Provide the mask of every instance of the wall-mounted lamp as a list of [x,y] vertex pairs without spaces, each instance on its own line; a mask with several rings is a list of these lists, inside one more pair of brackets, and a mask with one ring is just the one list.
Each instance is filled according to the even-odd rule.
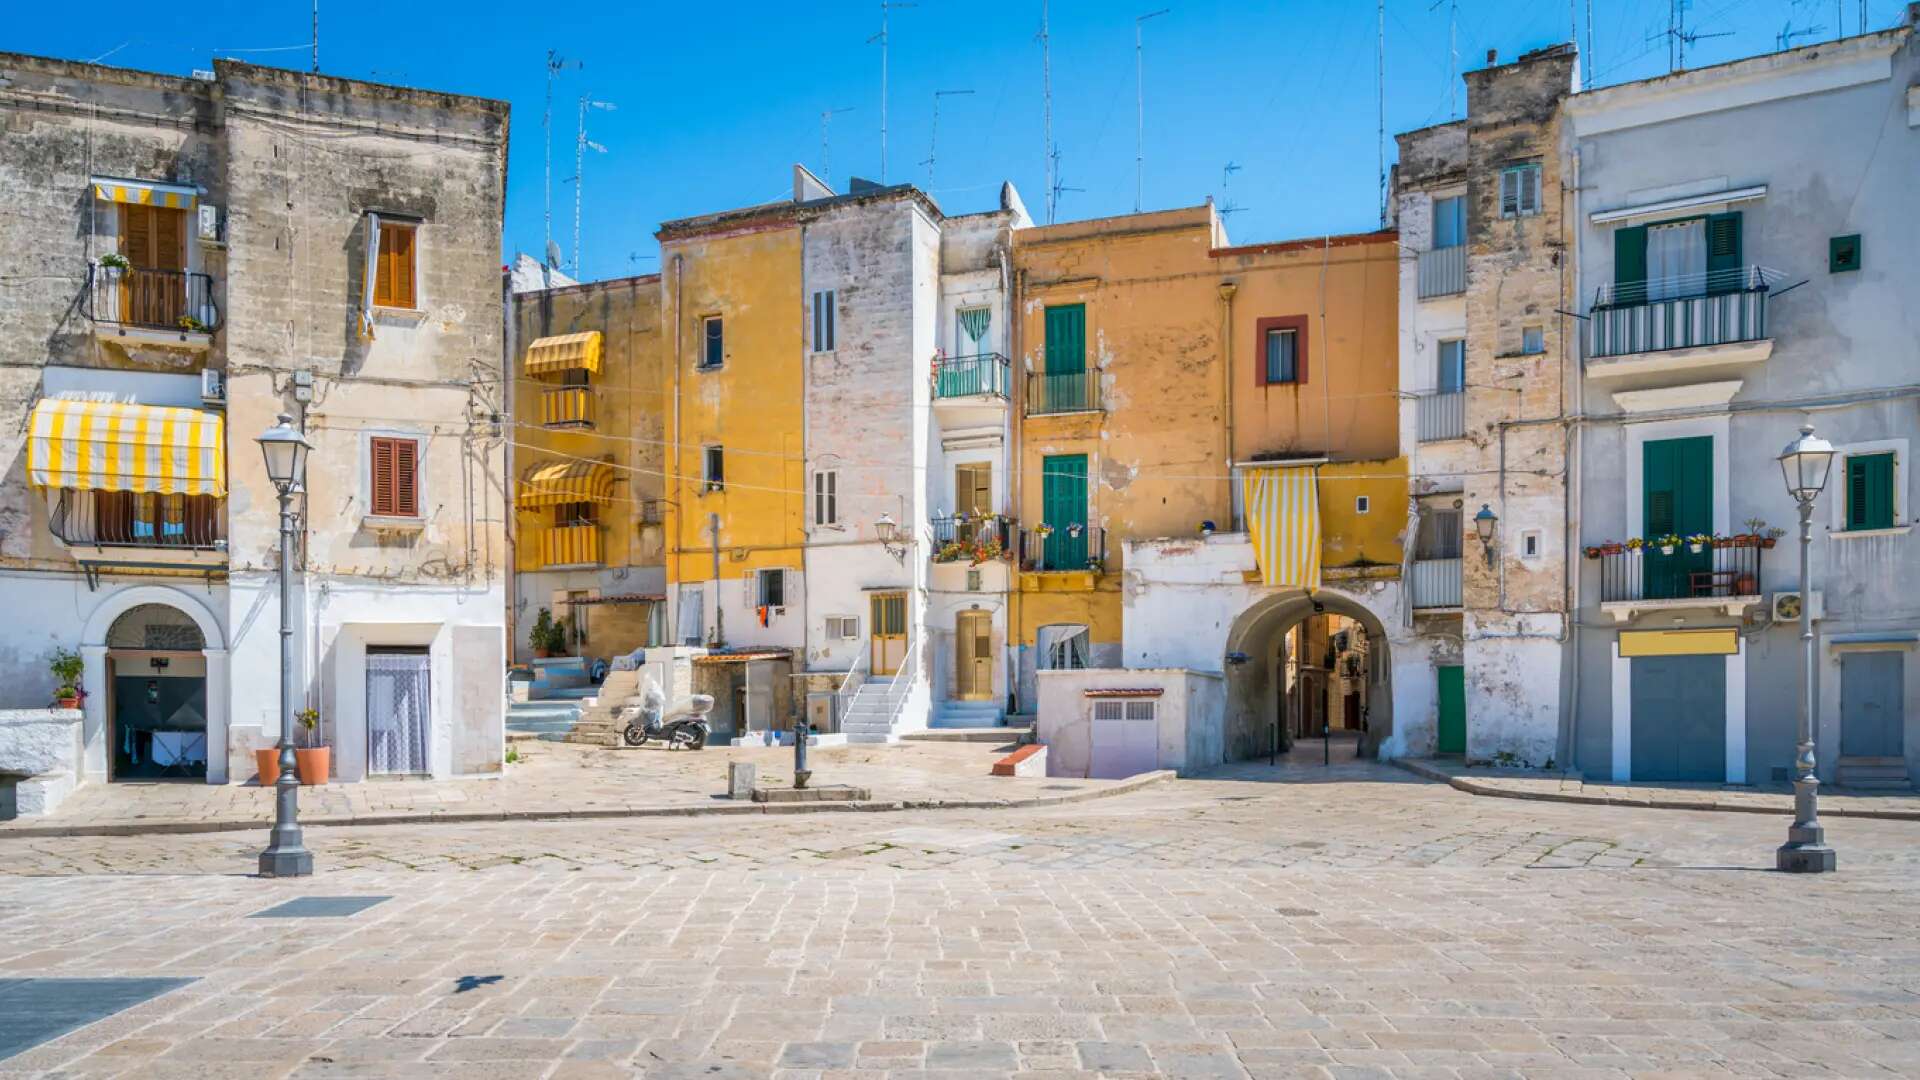
[[886,551],[898,560],[903,560],[907,545],[901,536],[899,524],[889,514],[884,512],[874,524],[875,535]]
[[1488,567],[1494,567],[1494,536],[1498,518],[1491,510],[1488,504],[1484,503],[1472,520],[1476,533],[1482,543]]
[[1226,654],[1225,659],[1228,664],[1238,666],[1246,664],[1250,657],[1244,652],[1234,651]]

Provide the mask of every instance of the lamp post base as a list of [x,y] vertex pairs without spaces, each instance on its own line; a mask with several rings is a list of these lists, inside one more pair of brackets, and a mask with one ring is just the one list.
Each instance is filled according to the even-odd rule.
[[1777,870],[1789,873],[1826,873],[1836,871],[1836,856],[1834,850],[1823,843],[1801,844],[1790,843],[1777,848]]
[[265,851],[260,855],[259,872],[261,877],[283,877],[310,876],[313,872],[313,860],[311,852],[302,848],[288,851]]

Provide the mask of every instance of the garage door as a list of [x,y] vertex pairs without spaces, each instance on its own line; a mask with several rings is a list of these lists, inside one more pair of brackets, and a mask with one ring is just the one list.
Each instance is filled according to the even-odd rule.
[[1121,778],[1158,768],[1158,743],[1156,703],[1150,700],[1097,700],[1093,703],[1092,748],[1089,775],[1094,778]]
[[1686,781],[1725,782],[1725,719],[1726,661],[1721,655],[1636,657],[1631,660],[1631,768],[1634,781]]

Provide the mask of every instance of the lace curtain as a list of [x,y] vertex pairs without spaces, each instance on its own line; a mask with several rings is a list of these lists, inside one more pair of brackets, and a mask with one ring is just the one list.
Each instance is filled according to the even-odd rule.
[[430,657],[426,654],[369,653],[367,659],[368,727],[368,768],[372,773],[428,773],[428,733],[430,721]]

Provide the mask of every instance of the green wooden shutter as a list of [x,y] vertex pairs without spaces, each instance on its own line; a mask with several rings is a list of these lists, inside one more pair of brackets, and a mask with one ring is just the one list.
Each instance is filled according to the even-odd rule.
[[1048,306],[1045,315],[1046,374],[1077,374],[1086,370],[1085,338],[1085,308],[1083,304]]
[[1846,495],[1846,529],[1855,530],[1891,528],[1894,523],[1894,455],[1889,453],[1866,455],[1855,455],[1847,458]]
[[1712,532],[1713,476],[1713,441],[1711,435],[1690,438],[1650,441],[1643,445],[1644,535],[1650,545],[1643,557],[1643,587],[1646,598],[1673,598],[1691,595],[1691,573],[1711,569],[1711,549],[1695,554],[1682,545],[1672,556],[1662,555],[1651,544],[1662,535],[1687,535]]
[[1714,294],[1740,291],[1743,286],[1742,275],[1742,224],[1740,211],[1708,215],[1705,226],[1707,247],[1708,293]]
[[1644,225],[1617,229],[1614,236],[1615,244],[1614,303],[1619,304],[1639,304],[1645,302],[1647,270],[1647,230]]
[[[1090,515],[1087,494],[1087,455],[1052,455],[1043,458],[1043,522],[1053,530],[1043,541],[1044,569],[1080,569],[1085,567],[1088,538],[1084,528]],[[1069,529],[1077,524],[1083,527],[1080,537],[1072,536]]]

